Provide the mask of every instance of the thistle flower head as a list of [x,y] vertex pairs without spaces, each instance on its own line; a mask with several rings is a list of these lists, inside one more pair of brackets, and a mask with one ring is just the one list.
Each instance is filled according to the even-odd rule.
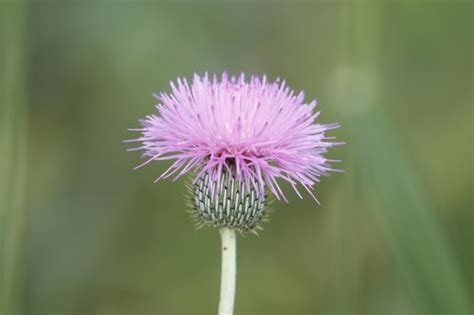
[[[314,198],[313,187],[321,177],[333,170],[324,155],[330,147],[338,144],[325,135],[326,130],[337,128],[339,124],[320,124],[315,122],[320,112],[315,112],[316,100],[305,104],[303,91],[296,95],[282,80],[270,81],[265,77],[252,76],[247,81],[244,74],[236,77],[223,73],[221,77],[195,74],[191,83],[178,78],[176,83],[171,82],[171,93],[161,93],[155,96],[158,101],[156,114],[149,115],[140,121],[143,128],[131,130],[142,132],[140,138],[129,140],[139,142],[140,146],[134,149],[143,150],[146,160],[140,167],[152,161],[171,160],[172,164],[157,180],[172,177],[176,179],[188,173],[193,172],[196,198],[195,206],[199,214],[219,217],[221,212],[233,213],[234,219],[228,218],[225,225],[248,229],[254,229],[252,221],[244,226],[232,223],[238,216],[238,203],[257,213],[262,210],[266,188],[278,199],[287,200],[280,186],[281,181],[287,181],[301,198],[301,187]],[[253,217],[257,222],[263,213]],[[211,221],[202,219],[206,224]],[[236,197],[235,192],[241,193]]]

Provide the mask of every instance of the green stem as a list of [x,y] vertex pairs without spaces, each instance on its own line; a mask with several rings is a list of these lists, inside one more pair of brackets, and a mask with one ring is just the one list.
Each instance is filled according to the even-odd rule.
[[222,246],[221,244],[222,256],[222,262],[221,285],[219,309],[218,314],[221,315],[232,315],[233,313],[236,285],[236,237],[234,229],[226,228],[221,228],[220,231]]

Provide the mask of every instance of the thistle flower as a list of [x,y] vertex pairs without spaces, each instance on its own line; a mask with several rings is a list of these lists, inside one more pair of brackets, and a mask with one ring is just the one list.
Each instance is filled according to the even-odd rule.
[[329,163],[333,161],[323,157],[329,147],[339,144],[325,135],[326,131],[337,128],[338,124],[315,124],[320,112],[314,112],[316,101],[304,103],[304,93],[295,94],[282,80],[271,82],[265,77],[252,76],[247,82],[243,73],[238,77],[229,76],[224,72],[219,80],[215,74],[211,79],[207,73],[202,77],[195,75],[191,84],[184,79],[178,79],[177,84],[170,82],[172,92],[154,95],[159,102],[156,106],[157,114],[148,115],[140,121],[143,128],[130,130],[141,132],[141,137],[129,141],[141,142],[140,146],[130,150],[143,150],[146,161],[136,168],[153,161],[170,160],[175,161],[156,181],[173,176],[174,180],[188,173],[194,172],[194,206],[200,223],[217,227],[226,226],[236,228],[243,231],[254,230],[264,214],[265,194],[266,188],[279,200],[288,201],[278,181],[286,181],[292,186],[298,196],[302,198],[301,187],[317,201],[312,189],[321,177],[334,170]]
[[177,179],[187,174],[193,174],[192,188],[194,213],[200,224],[219,228],[222,240],[222,269],[219,314],[232,315],[235,291],[235,230],[255,232],[261,219],[266,216],[267,190],[277,199],[288,201],[279,184],[284,180],[291,185],[298,196],[302,199],[301,188],[305,190],[317,201],[312,188],[321,178],[334,170],[330,165],[332,161],[323,156],[330,147],[341,144],[324,135],[326,131],[339,127],[338,124],[316,124],[320,112],[314,112],[316,101],[305,103],[303,91],[296,95],[282,80],[271,82],[265,77],[252,76],[247,82],[244,74],[229,77],[224,71],[220,79],[215,75],[211,78],[206,74],[202,77],[195,75],[191,84],[184,79],[177,79],[177,84],[171,82],[171,94],[163,93],[154,96],[158,101],[156,114],[149,115],[140,121],[143,128],[130,130],[141,132],[141,136],[127,142],[140,142],[139,146],[129,150],[144,150],[143,156],[146,160],[138,168],[153,161],[172,160],[172,164],[156,181],[170,177]]

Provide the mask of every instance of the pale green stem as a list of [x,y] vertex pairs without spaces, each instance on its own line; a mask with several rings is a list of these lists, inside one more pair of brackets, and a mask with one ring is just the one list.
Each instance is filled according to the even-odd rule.
[[222,259],[221,284],[220,299],[218,313],[220,315],[232,315],[233,313],[235,295],[236,285],[236,237],[234,229],[226,228],[220,228],[221,241]]

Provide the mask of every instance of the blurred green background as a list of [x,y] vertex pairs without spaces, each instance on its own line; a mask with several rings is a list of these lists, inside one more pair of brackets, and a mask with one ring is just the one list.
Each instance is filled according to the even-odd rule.
[[344,174],[334,174],[315,187],[322,205],[318,207],[310,198],[301,200],[288,189],[290,204],[275,203],[271,219],[259,237],[249,236],[238,238],[238,276],[236,314],[407,315],[416,314],[465,315],[474,313],[473,118],[473,4],[469,1],[272,2],[188,1],[0,1],[0,315],[83,315],[216,314],[220,272],[219,235],[212,229],[195,230],[185,210],[183,181],[152,183],[167,165],[159,162],[136,171],[131,169],[140,162],[139,152],[127,152],[122,140],[135,136],[126,129],[138,126],[137,119],[154,111],[153,92],[169,90],[168,81],[197,72],[266,73],[272,78],[284,77],[295,90],[304,89],[308,100],[318,98],[322,123],[340,122],[343,127],[330,133],[348,144],[331,150],[329,157],[343,160]]

